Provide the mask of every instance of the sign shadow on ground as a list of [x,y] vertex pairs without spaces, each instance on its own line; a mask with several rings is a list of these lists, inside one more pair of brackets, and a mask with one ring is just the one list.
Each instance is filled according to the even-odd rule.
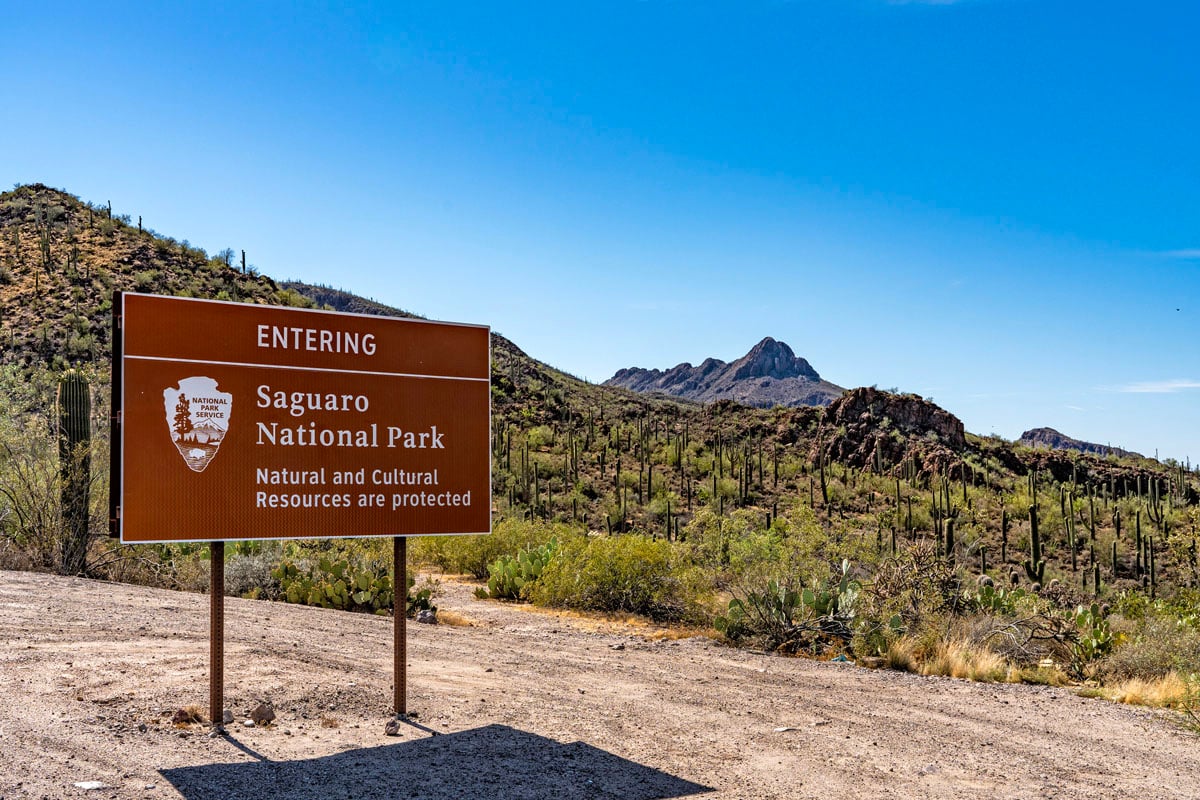
[[665,800],[709,792],[713,789],[621,757],[582,742],[564,743],[502,725],[489,726],[400,743],[345,751],[317,759],[272,762],[235,743],[239,749],[263,759],[255,762],[222,763],[160,770],[162,775],[188,800],[230,800],[234,798],[309,797],[316,791],[323,798],[403,797],[422,798],[497,797],[530,800],[607,797],[629,800]]

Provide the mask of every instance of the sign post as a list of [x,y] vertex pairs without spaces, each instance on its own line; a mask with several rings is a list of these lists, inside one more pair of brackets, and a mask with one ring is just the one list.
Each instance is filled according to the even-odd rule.
[[212,541],[210,545],[210,680],[209,691],[210,699],[209,710],[211,723],[218,731],[223,728],[224,702],[223,704],[224,644],[224,541]]
[[407,640],[406,636],[407,604],[407,560],[406,551],[407,539],[403,537],[393,537],[393,557],[396,588],[393,603],[394,630],[393,709],[397,716],[407,716]]
[[213,723],[220,725],[223,660],[223,554],[225,541],[373,536],[394,538],[395,712],[405,714],[406,535],[490,533],[490,353],[487,327],[126,293],[114,293],[113,458],[110,504],[111,533],[125,543],[212,542],[211,702]]

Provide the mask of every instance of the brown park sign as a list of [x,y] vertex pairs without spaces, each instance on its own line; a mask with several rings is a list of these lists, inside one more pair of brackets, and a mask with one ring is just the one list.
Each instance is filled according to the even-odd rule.
[[113,533],[126,543],[321,537],[393,536],[490,532],[490,353],[487,327],[125,293],[114,308],[114,376]]

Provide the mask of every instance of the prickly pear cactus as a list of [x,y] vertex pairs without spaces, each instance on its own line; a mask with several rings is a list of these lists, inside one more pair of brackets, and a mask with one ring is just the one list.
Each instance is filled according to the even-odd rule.
[[347,559],[320,558],[317,563],[306,568],[289,559],[284,559],[270,574],[279,584],[283,597],[289,602],[337,609],[369,612],[384,615],[391,609],[394,595],[392,583],[387,574],[353,564]]
[[503,555],[489,566],[489,578],[486,596],[495,599],[520,599],[526,596],[526,588],[538,580],[553,557],[557,549],[557,540],[553,539],[548,544],[535,548],[521,550],[516,557]]

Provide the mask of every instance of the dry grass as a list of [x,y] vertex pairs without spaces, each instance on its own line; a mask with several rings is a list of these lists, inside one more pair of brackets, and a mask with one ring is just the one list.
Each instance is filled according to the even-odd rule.
[[199,705],[192,704],[183,707],[176,711],[172,718],[172,723],[177,727],[183,728],[193,724],[207,723],[208,719],[205,710]]
[[1105,688],[1105,694],[1114,701],[1126,704],[1165,708],[1183,709],[1188,708],[1193,699],[1193,692],[1187,681],[1174,670],[1158,678],[1133,678]]
[[912,638],[905,636],[891,642],[883,656],[883,666],[888,669],[907,672],[917,672],[917,660],[915,654],[915,643]]
[[1070,683],[1068,676],[1054,663],[1044,663],[1034,668],[1020,668],[1001,655],[981,645],[958,639],[944,639],[931,643],[922,639],[905,636],[893,641],[883,655],[882,667],[929,676],[943,676],[981,682],[1029,683],[1041,685],[1061,686]]
[[1010,673],[1009,682],[1051,686],[1064,686],[1071,683],[1071,679],[1060,667],[1052,664],[1040,664],[1034,668],[1013,668]]
[[997,682],[1006,681],[1010,673],[1009,664],[1003,657],[983,647],[972,646],[963,641],[941,641],[934,649],[932,655],[921,664],[919,670],[921,674],[946,676],[981,682]]
[[1196,682],[1196,676],[1186,677],[1173,670],[1163,675],[1155,678],[1132,678],[1105,686],[1090,685],[1079,690],[1078,694],[1083,697],[1097,698],[1125,704],[1171,709],[1180,712],[1176,722],[1183,730],[1200,737],[1200,689]]
[[447,625],[453,627],[475,627],[475,621],[465,615],[458,612],[447,610],[439,610],[437,613],[437,619],[439,624]]

